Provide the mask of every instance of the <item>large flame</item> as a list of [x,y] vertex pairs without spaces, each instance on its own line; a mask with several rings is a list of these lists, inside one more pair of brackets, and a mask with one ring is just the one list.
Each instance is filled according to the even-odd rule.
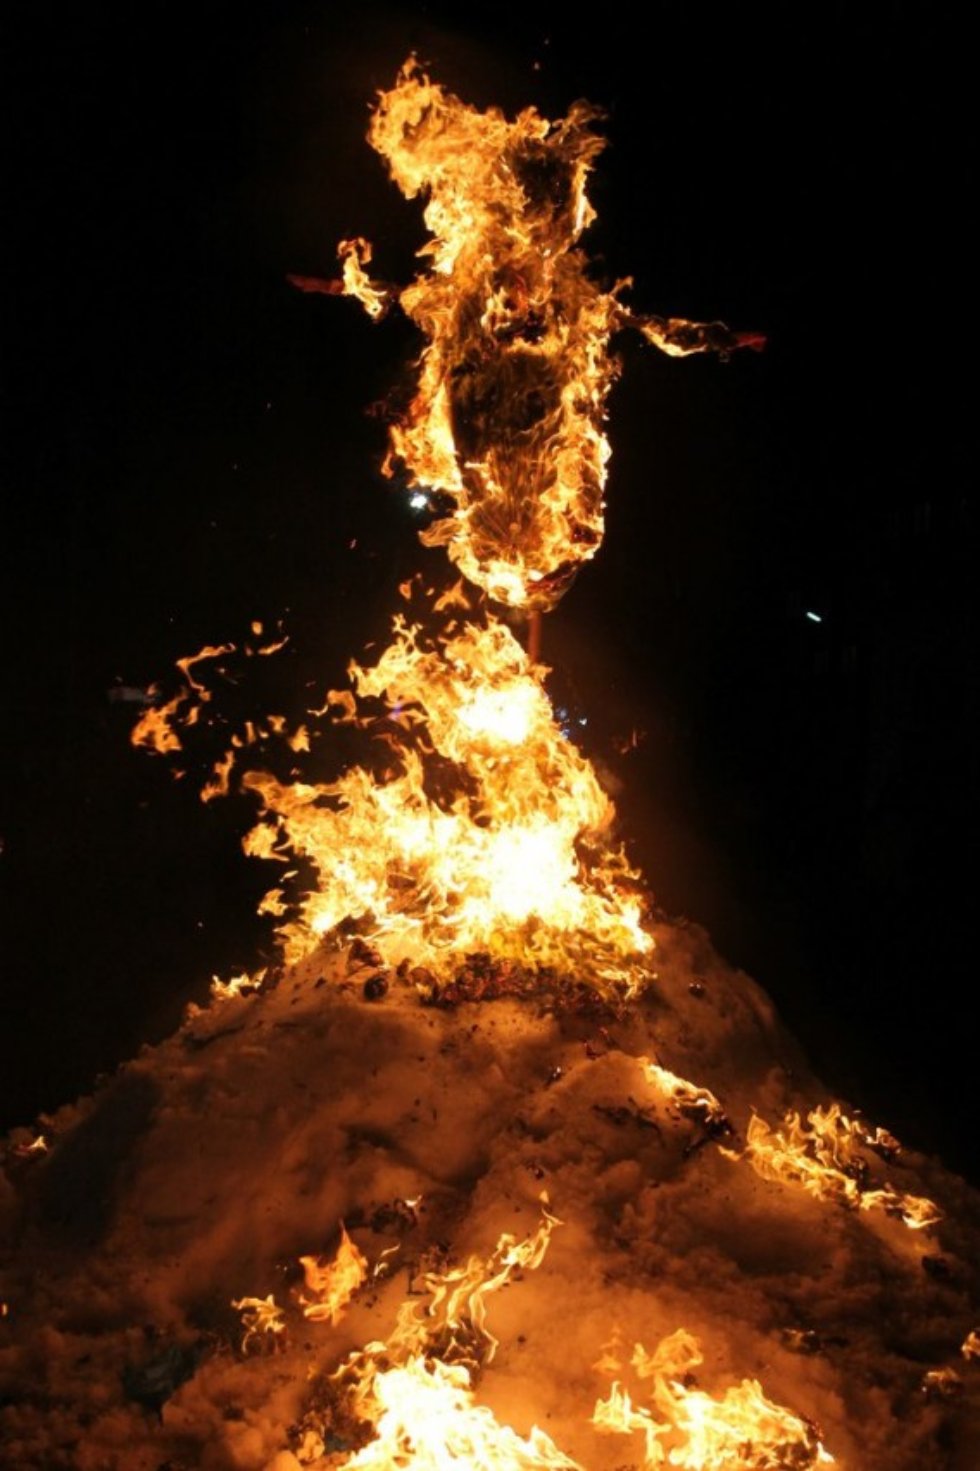
[[[483,623],[452,624],[443,637],[430,637],[399,615],[392,642],[372,667],[350,666],[355,691],[331,692],[327,703],[336,719],[358,723],[374,735],[382,759],[323,784],[285,783],[268,772],[246,772],[242,785],[260,795],[266,815],[247,840],[248,851],[266,857],[301,857],[314,866],[315,882],[281,930],[287,960],[299,959],[344,920],[359,919],[389,967],[404,962],[444,981],[467,954],[478,952],[528,968],[553,967],[582,974],[599,990],[631,993],[642,983],[642,958],[652,947],[637,877],[611,836],[615,810],[589,762],[559,729],[543,686],[543,677],[505,625],[491,617]],[[277,889],[270,907],[281,905]]]
[[[369,751],[334,780],[286,780],[269,770],[238,770],[247,746],[278,738],[294,756],[310,752],[309,730],[273,715],[234,734],[203,787],[204,800],[229,792],[233,775],[261,800],[262,818],[245,841],[248,852],[290,866],[261,907],[278,917],[284,961],[304,959],[332,931],[357,932],[371,959],[435,993],[465,964],[554,980],[574,975],[608,997],[627,998],[642,986],[651,946],[638,877],[613,837],[614,809],[591,764],[561,731],[544,688],[545,672],[493,616],[459,622],[456,597],[435,604],[443,625],[434,633],[399,615],[391,641],[372,665],[351,664],[351,689],[330,692],[315,718],[346,726]],[[513,120],[466,106],[409,63],[375,108],[369,137],[406,196],[426,195],[426,269],[400,294],[368,277],[371,246],[360,238],[342,242],[343,289],[379,318],[395,298],[426,336],[413,403],[393,430],[387,469],[402,465],[412,485],[443,494],[450,510],[423,538],[445,548],[466,577],[496,600],[531,611],[551,607],[601,542],[607,442],[601,428],[615,369],[609,337],[628,322],[673,355],[742,345],[725,327],[629,316],[614,288],[603,292],[589,278],[577,242],[593,216],[584,185],[600,145],[592,107],[579,103],[557,124],[528,109]],[[581,1470],[537,1427],[524,1438],[475,1401],[477,1378],[500,1346],[486,1319],[494,1293],[541,1263],[559,1220],[545,1207],[539,1228],[522,1242],[504,1233],[491,1253],[424,1276],[424,1293],[404,1301],[388,1337],[357,1349],[320,1382],[321,1400],[305,1416],[301,1460],[357,1471],[464,1466],[480,1471]],[[618,1378],[595,1409],[593,1427],[644,1437],[644,1464],[693,1471],[803,1471],[831,1461],[813,1425],[768,1399],[753,1378],[712,1397],[692,1380],[702,1358],[697,1339],[679,1329],[650,1354],[637,1344],[630,1368],[650,1389],[650,1408],[636,1406]],[[304,1328],[333,1329],[370,1273],[367,1260],[342,1228],[334,1257],[302,1257]],[[143,714],[133,741],[161,754],[177,752],[212,694],[191,669],[233,651],[224,644],[177,663],[185,684],[174,699]],[[715,1095],[640,1057],[646,1081],[710,1139],[732,1133]],[[283,1343],[286,1314],[271,1295],[238,1299],[246,1352]],[[800,1166],[773,1163],[754,1120],[745,1154],[774,1177],[803,1178]],[[215,996],[229,1000],[257,984],[253,977],[216,982]],[[807,1141],[804,1154],[829,1169],[819,1147]],[[287,889],[302,873],[309,883],[298,894]],[[277,643],[244,651],[272,654]]]
[[[368,139],[387,162],[392,178],[407,197],[426,196],[425,223],[433,238],[420,250],[426,266],[402,292],[372,284],[365,269],[372,252],[365,240],[342,241],[343,280],[336,288],[356,297],[375,319],[394,298],[427,338],[419,363],[416,393],[406,414],[392,427],[388,474],[400,465],[412,486],[443,493],[452,509],[421,535],[425,544],[443,546],[467,578],[501,603],[545,610],[556,603],[583,562],[594,556],[603,536],[603,496],[609,447],[603,428],[606,400],[618,366],[608,347],[613,330],[629,324],[672,355],[761,344],[715,323],[705,326],[677,320],[631,316],[619,299],[627,280],[604,292],[588,277],[578,238],[595,217],[584,188],[603,141],[595,131],[598,109],[579,101],[556,123],[528,107],[511,122],[495,107],[481,113],[430,80],[411,59],[391,89],[379,95]],[[298,285],[317,289],[307,278],[293,278]]]

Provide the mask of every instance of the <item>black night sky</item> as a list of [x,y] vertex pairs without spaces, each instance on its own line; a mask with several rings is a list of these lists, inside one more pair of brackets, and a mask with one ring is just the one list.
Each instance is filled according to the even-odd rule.
[[[624,833],[663,910],[705,923],[722,953],[761,980],[833,1089],[905,1138],[977,1176],[972,931],[977,721],[963,356],[973,332],[966,274],[965,39],[911,8],[647,6],[640,21],[600,4],[589,27],[531,7],[350,7],[286,1],[278,5],[85,7],[70,21],[43,5],[8,30],[8,138],[17,176],[6,203],[16,251],[6,279],[8,435],[2,536],[4,613],[0,890],[0,1127],[29,1122],[170,1029],[212,976],[255,964],[269,934],[252,913],[268,878],[237,849],[251,810],[241,801],[203,807],[189,786],[127,744],[134,707],[109,700],[109,689],[166,678],[175,658],[281,617],[294,643],[270,673],[277,706],[298,715],[388,623],[402,577],[443,560],[418,549],[411,512],[378,474],[385,428],[364,411],[402,380],[416,341],[403,320],[372,326],[354,304],[294,293],[286,273],[333,274],[336,239],[361,233],[375,241],[380,275],[407,280],[422,233],[419,206],[405,203],[364,141],[368,103],[412,48],[466,100],[558,114],[583,95],[607,107],[609,144],[590,192],[601,216],[587,240],[603,279],[632,274],[637,307],[766,332],[766,354],[675,362],[628,338],[612,402],[608,541],[544,628],[544,654],[564,698],[588,719],[585,746],[616,779]],[[615,748],[633,730],[646,734],[627,756]]]

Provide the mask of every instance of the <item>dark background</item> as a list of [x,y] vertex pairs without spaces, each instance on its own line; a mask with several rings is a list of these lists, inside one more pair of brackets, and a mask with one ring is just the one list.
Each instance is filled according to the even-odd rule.
[[[442,560],[417,548],[412,514],[377,473],[385,432],[364,410],[402,378],[415,341],[404,321],[372,327],[354,304],[298,295],[285,273],[332,274],[336,239],[359,232],[376,241],[379,274],[406,281],[422,225],[363,141],[369,101],[414,46],[442,81],[474,103],[561,113],[579,95],[607,106],[609,146],[590,191],[601,217],[587,239],[601,276],[634,275],[637,307],[767,332],[766,354],[677,362],[624,339],[624,374],[612,397],[608,540],[544,630],[557,687],[589,721],[586,746],[618,781],[623,827],[662,907],[706,923],[720,951],[763,982],[835,1091],[976,1178],[971,842],[976,818],[976,687],[972,661],[972,475],[961,436],[973,315],[966,274],[965,37],[909,8],[647,6],[642,27],[603,5],[590,23],[544,20],[536,8],[363,8],[347,19],[326,3],[235,7],[148,4],[65,16],[42,6],[7,28],[10,264],[6,280],[7,362],[3,574],[0,1124],[28,1122],[175,1025],[187,1000],[204,1000],[210,975],[254,964],[269,936],[252,912],[267,878],[237,850],[250,813],[241,802],[201,806],[191,786],[127,745],[134,708],[108,700],[111,687],[166,678],[174,659],[208,642],[240,641],[251,618],[286,622],[292,650],[263,669],[269,704],[297,716],[387,624],[401,577]],[[645,734],[626,757],[615,744],[634,730]]]

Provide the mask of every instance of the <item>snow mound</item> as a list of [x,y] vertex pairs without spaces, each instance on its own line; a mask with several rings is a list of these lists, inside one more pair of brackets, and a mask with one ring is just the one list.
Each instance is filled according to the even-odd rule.
[[[590,1422],[597,1401],[610,1395],[611,1365],[684,1329],[702,1345],[696,1384],[717,1399],[746,1379],[759,1380],[767,1397],[818,1428],[821,1443],[844,1471],[972,1471],[980,1459],[980,1366],[960,1350],[977,1321],[978,1199],[961,1181],[922,1156],[868,1157],[860,1180],[936,1201],[942,1222],[914,1232],[892,1214],[813,1196],[791,1181],[762,1179],[741,1151],[754,1112],[771,1125],[829,1102],[757,985],[725,966],[696,927],[660,927],[656,976],[643,998],[621,1013],[549,1006],[547,998],[426,1006],[410,986],[367,987],[373,968],[326,950],[266,990],[194,1013],[170,1040],[142,1053],[95,1093],[44,1122],[50,1149],[30,1149],[24,1130],[7,1140],[0,1207],[4,1243],[0,1335],[0,1443],[5,1467],[57,1471],[294,1471],[299,1464],[344,1465],[353,1448],[342,1437],[310,1434],[325,1382],[350,1353],[389,1336],[399,1308],[429,1272],[492,1253],[502,1231],[522,1240],[538,1227],[543,1192],[559,1221],[542,1263],[487,1299],[487,1327],[500,1346],[475,1377],[476,1401],[524,1438],[538,1425],[566,1456],[595,1471],[645,1463],[643,1435],[606,1435]],[[302,1316],[300,1256],[334,1252],[343,1222],[368,1264],[368,1278],[337,1323]],[[282,1332],[258,1332],[243,1353],[241,1298],[274,1298]],[[661,1084],[643,1058],[713,1094],[717,1112]],[[724,1466],[810,1466],[812,1460],[745,1460]]]

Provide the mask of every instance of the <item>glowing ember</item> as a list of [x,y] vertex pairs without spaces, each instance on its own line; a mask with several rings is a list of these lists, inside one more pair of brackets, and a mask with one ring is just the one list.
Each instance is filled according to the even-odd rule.
[[[901,1220],[910,1229],[917,1230],[936,1224],[942,1218],[936,1206],[927,1199],[903,1193],[888,1184],[874,1189],[867,1184],[868,1164],[860,1152],[861,1148],[881,1149],[885,1140],[890,1153],[897,1147],[892,1136],[879,1130],[871,1131],[862,1121],[849,1119],[835,1102],[826,1109],[816,1108],[809,1113],[805,1126],[796,1112],[787,1113],[781,1129],[772,1129],[756,1114],[749,1123],[743,1156],[763,1179],[800,1186],[816,1198],[835,1200],[862,1211],[877,1209]],[[729,1151],[722,1151],[734,1158],[741,1157]]]
[[47,1137],[41,1132],[28,1142],[20,1143],[14,1146],[13,1153],[19,1157],[26,1158],[33,1158],[49,1153],[50,1146]]
[[615,329],[631,324],[672,355],[761,344],[761,339],[738,337],[722,326],[631,316],[618,299],[626,280],[604,293],[589,278],[578,240],[595,216],[584,191],[591,167],[604,142],[595,132],[598,110],[577,102],[565,118],[552,123],[529,107],[510,123],[497,108],[481,113],[431,81],[410,59],[391,90],[380,94],[368,136],[406,197],[426,196],[425,221],[433,239],[421,250],[427,266],[401,293],[372,285],[365,272],[371,249],[362,239],[342,242],[343,288],[377,318],[394,297],[428,340],[419,363],[417,390],[406,416],[392,428],[387,473],[402,465],[413,488],[444,493],[454,509],[421,535],[426,546],[442,545],[466,577],[500,602],[530,609],[551,608],[602,541],[608,442],[602,430],[608,393],[618,368],[608,344]]
[[833,1457],[822,1447],[816,1427],[766,1398],[758,1381],[747,1378],[717,1399],[690,1385],[691,1371],[704,1361],[698,1340],[684,1330],[677,1330],[650,1354],[638,1343],[630,1362],[639,1380],[651,1379],[651,1408],[635,1407],[629,1394],[618,1381],[613,1384],[608,1398],[597,1403],[592,1422],[604,1432],[644,1435],[644,1467],[671,1465],[689,1471],[805,1471],[818,1465],[833,1464]]
[[341,1222],[341,1240],[335,1255],[331,1260],[315,1256],[304,1256],[299,1259],[304,1271],[305,1286],[312,1298],[300,1297],[305,1317],[316,1322],[326,1321],[332,1326],[339,1322],[354,1293],[368,1279],[368,1261],[350,1238]]

